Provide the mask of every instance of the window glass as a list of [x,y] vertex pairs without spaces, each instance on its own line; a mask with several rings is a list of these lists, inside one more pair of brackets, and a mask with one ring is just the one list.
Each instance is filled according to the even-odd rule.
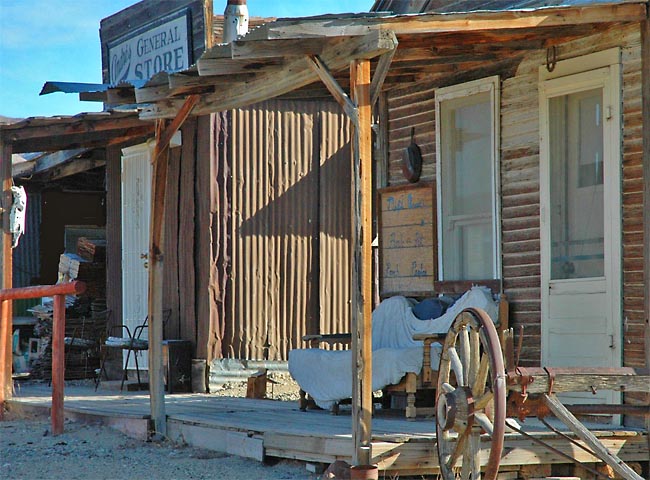
[[591,90],[554,97],[549,100],[550,152],[550,188],[551,256],[551,279],[559,279],[599,277],[604,275],[604,203],[603,180],[603,91],[599,88]]
[[441,203],[439,209],[441,239],[442,280],[475,280],[495,278],[494,223],[494,178],[492,106],[491,91],[440,101],[440,159]]

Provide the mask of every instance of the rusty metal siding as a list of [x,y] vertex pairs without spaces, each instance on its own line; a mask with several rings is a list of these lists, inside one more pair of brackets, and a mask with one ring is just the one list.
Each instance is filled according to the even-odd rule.
[[319,124],[321,144],[320,159],[320,264],[320,286],[319,290],[320,304],[320,328],[316,333],[350,332],[350,245],[349,241],[351,233],[350,201],[351,195],[351,153],[349,140],[351,135],[349,121],[341,114],[337,103],[324,104],[320,114]]
[[[20,237],[18,245],[13,251],[13,288],[22,287],[39,284],[40,270],[40,233],[41,211],[41,196],[40,192],[33,192],[27,191],[27,204],[24,234]],[[25,299],[14,301],[13,312],[14,316],[31,316],[27,309],[40,303],[40,299]]]
[[[329,169],[330,162],[343,156],[349,133],[342,134],[343,114],[331,102],[270,101],[232,112],[229,160],[232,170],[231,273],[228,288],[230,293],[229,310],[225,323],[223,349],[224,357],[251,359],[286,360],[290,349],[301,346],[300,336],[342,321],[332,305],[346,298],[338,292],[349,285],[349,261],[341,261],[337,258],[325,259],[325,282],[321,273],[322,259],[341,250],[341,238],[330,241],[327,233],[333,220],[349,223],[349,192],[343,201],[332,201],[338,185],[332,189],[324,188],[320,172]],[[322,308],[319,302],[320,285],[329,284],[332,294],[328,305]],[[346,207],[340,212],[341,203]]]

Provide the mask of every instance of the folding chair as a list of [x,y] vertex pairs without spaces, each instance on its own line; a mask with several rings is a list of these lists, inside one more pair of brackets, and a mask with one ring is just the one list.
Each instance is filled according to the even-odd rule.
[[[121,381],[120,390],[123,390],[124,383],[128,377],[128,363],[132,352],[133,353],[135,362],[138,385],[139,389],[142,389],[142,385],[138,360],[138,354],[143,351],[147,351],[149,347],[148,340],[140,338],[144,329],[148,327],[148,315],[142,324],[135,327],[132,333],[128,326],[124,324],[113,326],[109,328],[109,333],[118,330],[129,335],[126,337],[117,337],[109,335],[104,343],[103,348],[113,348],[127,351],[127,355]],[[108,378],[105,365],[107,355],[104,351],[100,368],[95,387],[97,389],[101,380],[102,372],[106,378]],[[165,310],[163,313],[163,324],[165,326],[171,315],[171,310]]]

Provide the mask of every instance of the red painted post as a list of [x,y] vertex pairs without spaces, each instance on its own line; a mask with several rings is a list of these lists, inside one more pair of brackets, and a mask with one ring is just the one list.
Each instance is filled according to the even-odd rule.
[[7,358],[11,359],[11,346],[8,342],[10,337],[6,334],[10,324],[10,301],[16,299],[24,299],[54,296],[53,328],[52,341],[52,431],[54,435],[63,434],[63,425],[64,415],[63,410],[64,386],[65,347],[64,343],[65,327],[65,295],[83,293],[86,288],[85,283],[78,281],[47,286],[37,286],[6,289],[0,290],[0,421],[3,417],[6,399],[11,396],[12,381],[11,376],[12,364]]
[[12,365],[7,363],[8,359],[12,358],[11,351],[9,326],[9,300],[4,300],[0,302],[0,420],[4,420],[5,401],[11,392],[11,371]]
[[58,435],[63,433],[64,419],[64,379],[65,357],[65,346],[64,342],[65,332],[65,295],[55,295],[54,298],[52,344],[52,399],[51,414],[52,434]]

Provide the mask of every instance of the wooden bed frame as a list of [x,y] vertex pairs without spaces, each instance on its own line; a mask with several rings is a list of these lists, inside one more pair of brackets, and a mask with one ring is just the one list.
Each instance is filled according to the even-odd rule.
[[[435,414],[435,406],[416,406],[416,395],[420,392],[430,391],[434,396],[438,380],[437,373],[431,366],[431,345],[436,342],[443,343],[447,333],[441,334],[420,334],[413,336],[414,340],[423,341],[423,365],[419,374],[407,373],[398,384],[384,387],[382,405],[386,408],[404,409],[406,418],[412,420],[418,415],[427,416]],[[500,281],[496,280],[470,281],[436,282],[436,295],[444,294],[458,296],[476,285],[489,287],[498,300],[498,317],[495,321],[498,331],[502,332],[509,329],[509,305],[506,295],[502,291]],[[323,342],[332,346],[338,344],[349,345],[351,341],[351,333],[336,333],[334,334],[324,334],[306,335],[302,337],[303,341],[307,342],[310,348],[318,348]],[[303,411],[314,406],[313,402],[301,388],[300,392],[299,407]],[[340,402],[336,402],[330,411],[334,414],[338,414]],[[400,397],[405,398],[400,405]],[[434,405],[435,401],[430,404]]]

